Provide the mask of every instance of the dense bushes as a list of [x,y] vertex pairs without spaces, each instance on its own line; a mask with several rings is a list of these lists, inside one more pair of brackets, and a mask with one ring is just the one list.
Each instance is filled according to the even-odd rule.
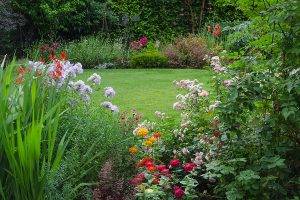
[[205,41],[195,36],[189,36],[189,37],[177,39],[175,43],[166,47],[165,51],[164,49],[164,54],[167,56],[169,64],[174,67],[184,67],[201,68],[205,64],[204,59],[203,61],[205,55],[208,54],[208,50]]
[[81,38],[79,41],[74,41],[66,44],[65,47],[67,53],[72,60],[77,62],[81,62],[84,68],[93,68],[100,64],[107,63],[112,63],[117,62],[122,59],[123,53],[123,48],[121,44],[111,41],[100,36],[89,36]]
[[147,51],[137,53],[131,57],[130,62],[130,66],[134,68],[160,68],[167,67],[167,59],[163,54],[158,51],[154,50],[145,50]]

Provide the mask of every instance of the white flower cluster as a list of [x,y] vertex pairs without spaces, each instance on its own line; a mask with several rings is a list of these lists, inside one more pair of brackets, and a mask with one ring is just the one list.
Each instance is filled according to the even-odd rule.
[[72,89],[78,94],[81,96],[82,100],[86,101],[88,104],[90,101],[89,93],[90,95],[93,91],[92,88],[88,85],[87,85],[83,82],[85,81],[79,80],[75,82],[71,81],[68,83],[68,87],[66,88],[71,89]]
[[198,168],[202,166],[201,165],[205,164],[204,163],[203,158],[204,153],[202,152],[197,152],[195,155],[195,159],[192,159],[192,161]]
[[159,111],[155,111],[156,118],[157,117],[161,119],[165,119],[169,118],[169,117],[165,115],[167,114]]

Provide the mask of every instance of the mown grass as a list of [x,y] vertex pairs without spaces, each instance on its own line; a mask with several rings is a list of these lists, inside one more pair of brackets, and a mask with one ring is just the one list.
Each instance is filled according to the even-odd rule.
[[176,96],[179,92],[172,82],[175,80],[190,79],[197,79],[204,84],[203,88],[210,91],[212,73],[208,70],[186,69],[114,69],[108,70],[90,69],[86,69],[83,74],[78,77],[85,81],[91,74],[96,73],[100,74],[102,78],[101,91],[95,91],[92,96],[92,100],[98,101],[100,106],[101,102],[106,99],[103,95],[104,87],[109,86],[113,87],[117,94],[115,98],[110,100],[112,103],[118,106],[121,112],[128,110],[135,109],[140,113],[144,114],[146,119],[153,119],[155,111],[165,112],[168,116],[177,116],[178,114],[172,107],[173,103],[176,102]]

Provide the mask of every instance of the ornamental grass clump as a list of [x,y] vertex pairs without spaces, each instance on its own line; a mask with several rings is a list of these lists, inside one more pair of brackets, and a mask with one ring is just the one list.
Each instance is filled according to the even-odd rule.
[[33,199],[38,200],[45,198],[44,188],[48,175],[54,172],[57,168],[63,155],[65,149],[69,139],[64,134],[61,140],[57,142],[57,129],[59,125],[60,116],[63,112],[62,108],[65,102],[64,94],[66,89],[63,87],[59,90],[55,87],[46,83],[47,75],[33,69],[32,67],[20,68],[15,76],[15,61],[13,60],[11,64],[4,69],[4,63],[0,68],[0,136],[0,199],[31,200]]

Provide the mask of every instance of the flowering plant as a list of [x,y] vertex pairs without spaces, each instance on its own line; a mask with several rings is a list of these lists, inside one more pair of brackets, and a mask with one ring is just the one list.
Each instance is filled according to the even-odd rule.
[[131,46],[134,50],[139,51],[143,48],[147,46],[147,38],[146,36],[142,38],[137,41],[134,41],[130,43]]

